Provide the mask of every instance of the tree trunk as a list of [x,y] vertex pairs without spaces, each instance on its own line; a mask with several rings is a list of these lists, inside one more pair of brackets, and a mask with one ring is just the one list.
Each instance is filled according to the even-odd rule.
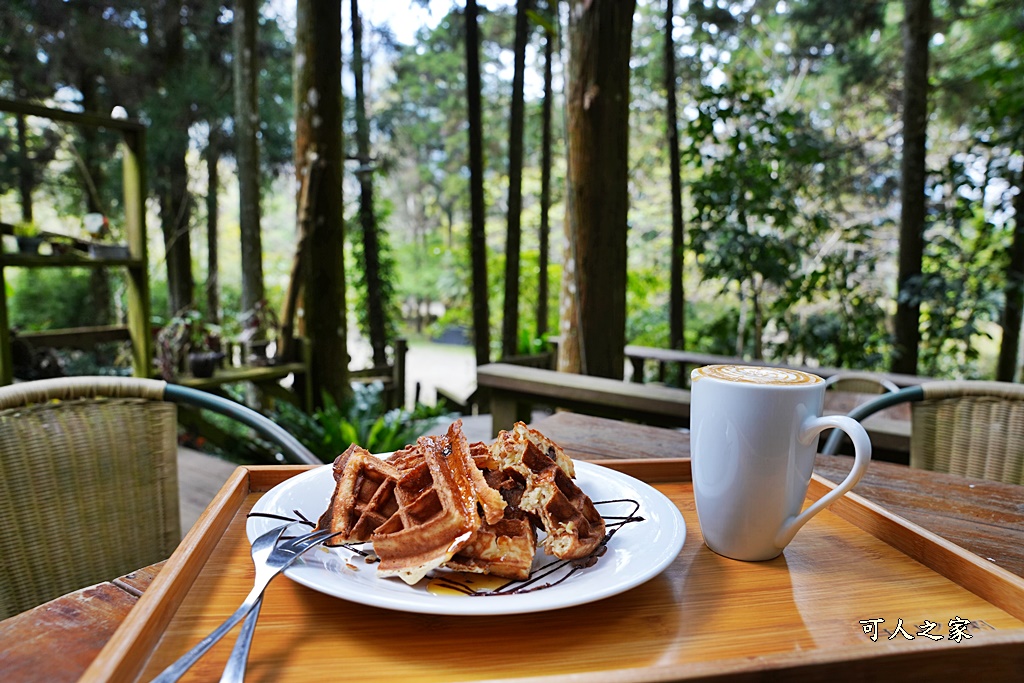
[[508,152],[509,156],[509,178],[505,273],[505,291],[502,332],[502,356],[507,357],[515,355],[518,349],[519,319],[519,289],[521,230],[523,154],[525,53],[529,35],[528,13],[531,5],[530,0],[517,0],[514,53],[514,66],[510,115]]
[[922,269],[923,238],[925,219],[926,147],[928,98],[929,44],[931,33],[931,0],[904,0],[905,14],[903,29],[904,63],[903,112],[903,151],[901,167],[901,205],[897,310],[895,321],[895,339],[891,369],[895,373],[916,374],[920,339],[920,280]]
[[364,261],[363,265],[366,285],[368,330],[373,351],[373,362],[376,367],[387,364],[386,349],[387,341],[386,296],[382,282],[379,237],[374,208],[373,169],[371,165],[370,138],[369,124],[366,110],[364,80],[364,66],[362,50],[362,25],[357,0],[351,0],[351,12],[353,47],[352,69],[354,78],[357,152],[360,168],[358,175],[360,186],[359,216],[361,229]]
[[574,300],[578,330],[580,371],[585,374],[622,379],[624,371],[627,257],[629,76],[630,43],[635,0],[571,0],[570,5],[570,55],[568,77],[568,218],[571,252],[566,263],[564,293]]
[[675,50],[673,36],[674,0],[666,0],[665,52],[664,57],[665,83],[667,97],[666,104],[666,124],[670,170],[672,215],[670,278],[670,318],[669,343],[671,349],[685,349],[685,304],[683,275],[684,253],[684,224],[683,219],[680,156],[677,116]]
[[[79,131],[82,139],[81,168],[86,212],[106,214],[100,193],[105,181],[101,161],[104,154],[100,147],[97,129],[91,126],[82,126]],[[89,280],[90,298],[95,325],[108,325],[114,322],[113,298],[109,270],[102,268],[90,269]],[[95,75],[88,68],[82,68],[79,72],[80,88],[83,110],[88,113],[100,111]]]
[[[188,102],[182,102],[172,123],[163,133],[164,141],[153,154],[154,176],[159,208],[167,272],[169,313],[173,315],[194,304],[194,280],[191,265],[191,252],[189,231],[192,209],[192,198],[189,192],[186,160],[189,144],[189,127],[192,120]],[[164,26],[165,41],[158,55],[157,77],[160,81],[173,80],[177,72],[184,67],[183,28],[179,17],[172,7],[166,7],[161,22]],[[172,106],[172,100],[166,99],[163,105]]]
[[[287,362],[295,361],[298,354],[295,343],[297,326],[304,333],[304,320],[297,320],[302,292],[302,281],[309,250],[308,246],[310,231],[310,201],[311,189],[319,183],[320,167],[307,160],[307,167],[296,167],[296,177],[301,179],[296,204],[298,237],[290,271],[289,283],[285,293],[280,319],[281,323],[278,356]],[[304,144],[308,144],[308,135],[303,135]],[[296,55],[300,48],[305,49],[296,42]],[[296,151],[299,148],[297,135]]]
[[[544,339],[547,333],[549,286],[548,276],[550,227],[549,222],[550,198],[551,156],[552,77],[553,33],[546,29],[544,41],[544,85],[542,105],[541,176],[540,199],[539,248],[539,268],[537,298],[537,338]],[[557,21],[557,12],[551,12],[551,22]]]
[[220,321],[219,281],[219,244],[218,240],[219,220],[219,171],[218,167],[220,156],[218,135],[212,131],[206,152],[207,186],[206,204],[207,214],[207,277],[205,289],[206,301],[206,320],[215,324]]
[[751,309],[753,321],[752,359],[756,360],[763,360],[763,342],[764,320],[760,294],[763,284],[763,279],[759,279],[756,275],[752,278]]
[[34,222],[32,194],[35,183],[32,162],[29,157],[25,116],[19,113],[16,117],[16,130],[19,154],[18,183],[20,199],[21,219],[22,223],[30,223]]
[[193,305],[193,296],[194,282],[191,266],[191,254],[189,228],[192,206],[192,200],[187,188],[188,177],[185,156],[187,149],[187,131],[177,131],[176,153],[168,159],[161,169],[165,176],[165,186],[159,194],[161,225],[165,247],[168,276],[168,298],[171,315]]
[[472,305],[476,362],[478,366],[489,363],[490,353],[490,341],[484,196],[483,187],[483,167],[481,85],[480,79],[478,11],[476,0],[466,0],[465,17],[466,79],[469,146],[470,194],[470,246],[472,281]]
[[262,260],[260,194],[258,74],[257,51],[257,35],[259,4],[256,0],[237,0],[234,7],[233,36],[234,58],[234,89],[236,154],[239,180],[239,209],[241,254],[241,308],[243,313],[255,310],[257,304],[265,299]]
[[1016,380],[1022,320],[1024,317],[1024,171],[1017,176],[1018,193],[1014,199],[1015,217],[1015,226],[1012,243],[1010,248],[1004,309],[1001,322],[1002,330],[1002,338],[997,366],[996,380],[1010,382]]
[[[307,244],[307,253],[302,256],[302,289],[304,293],[304,325],[310,346],[309,380],[314,401],[319,405],[324,392],[340,403],[349,395],[346,329],[342,176],[344,157],[342,134],[342,94],[340,84],[341,40],[341,0],[298,0],[295,57],[296,119],[295,169],[309,169],[299,181],[303,183],[313,180],[308,196],[308,218],[299,226],[309,234],[300,236],[300,243]],[[311,171],[311,161],[318,167]]]

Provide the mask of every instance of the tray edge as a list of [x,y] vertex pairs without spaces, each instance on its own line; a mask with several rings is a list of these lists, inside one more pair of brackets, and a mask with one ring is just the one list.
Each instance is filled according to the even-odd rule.
[[[849,492],[827,507],[833,513],[986,601],[1024,622],[1024,579],[933,532],[884,508],[854,492]],[[813,473],[808,494],[816,499],[835,487],[836,483]]]
[[250,490],[250,469],[241,465],[234,471],[167,561],[162,569],[119,627],[84,673],[80,681],[136,680],[162,636],[163,631],[172,619],[180,602],[178,598],[187,592]]

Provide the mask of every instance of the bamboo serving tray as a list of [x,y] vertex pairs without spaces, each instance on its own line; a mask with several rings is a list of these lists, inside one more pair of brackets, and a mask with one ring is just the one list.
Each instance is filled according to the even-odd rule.
[[[748,564],[720,557],[703,544],[694,506],[689,459],[616,461],[601,463],[651,483],[679,506],[688,527],[683,551],[664,573],[623,594],[584,605],[539,613],[493,617],[439,616],[390,611],[326,596],[280,577],[268,588],[249,661],[248,681],[318,681],[352,676],[380,681],[549,680],[593,681],[750,680],[783,676],[787,680],[897,680],[942,679],[957,671],[971,671],[987,681],[1020,681],[1024,665],[1024,580],[851,493],[809,521],[779,559]],[[218,625],[240,603],[251,587],[253,572],[244,530],[246,514],[264,492],[308,466],[239,467],[88,670],[83,680],[148,681]],[[236,630],[201,659],[183,680],[217,680],[231,650]],[[835,486],[815,475],[807,499],[815,500]],[[951,635],[949,621],[965,624]],[[870,639],[872,624],[878,624],[877,639]]]

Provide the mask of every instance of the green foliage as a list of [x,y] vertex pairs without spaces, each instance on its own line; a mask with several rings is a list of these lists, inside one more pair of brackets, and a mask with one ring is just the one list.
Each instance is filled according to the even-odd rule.
[[[540,270],[538,249],[522,249],[520,256],[520,296],[519,300],[520,318],[520,327],[517,352],[521,354],[534,354],[548,351],[548,342],[537,334],[537,313],[539,292],[537,286]],[[548,264],[548,304],[547,335],[558,334],[558,300],[561,282],[561,264]],[[497,296],[503,296],[503,289],[496,286],[490,310],[500,312],[502,301]]]
[[380,278],[380,291],[370,293],[366,277],[365,258],[362,225],[358,217],[358,210],[346,220],[346,233],[355,267],[345,269],[351,276],[355,298],[354,307],[361,332],[366,339],[370,339],[369,324],[369,297],[374,297],[383,301],[386,340],[393,341],[397,336],[397,322],[401,316],[396,297],[396,274],[395,261],[388,234],[382,228],[386,223],[391,211],[390,202],[378,200],[375,194],[375,224],[377,228],[379,274]]
[[841,248],[823,252],[807,271],[775,304],[778,340],[770,345],[773,357],[805,359],[812,358],[825,366],[883,370],[886,366],[890,341],[886,326],[886,312],[882,302],[885,294],[877,277],[879,253],[873,237],[874,225],[854,225],[842,232]]
[[699,115],[691,121],[686,132],[693,141],[683,158],[701,176],[692,185],[696,216],[688,236],[704,277],[737,284],[742,297],[749,299],[755,328],[755,356],[760,346],[761,323],[787,288],[800,281],[804,256],[829,225],[812,196],[825,189],[824,175],[829,169],[825,152],[828,142],[801,111],[780,108],[771,93],[759,87],[753,77],[741,72],[721,88],[707,88],[697,104]]
[[669,323],[667,291],[664,281],[664,269],[652,264],[646,267],[631,267],[627,275],[627,312],[628,310],[626,337],[630,344],[667,348],[669,344]]
[[416,437],[451,415],[445,410],[443,400],[436,408],[417,403],[412,410],[401,408],[385,410],[380,382],[369,384],[353,383],[353,396],[340,407],[330,396],[324,395],[324,406],[310,415],[290,403],[278,403],[272,418],[280,425],[292,434],[315,454],[326,461],[332,460],[352,444],[357,444],[373,453],[383,453],[397,450],[415,441]]
[[[732,302],[728,302],[724,296],[709,302],[696,302],[688,307],[686,331],[686,348],[694,351],[712,354],[731,356],[735,355],[738,343],[739,317],[739,308]],[[749,347],[749,337],[744,345]]]
[[11,325],[27,331],[36,331],[85,327],[93,324],[96,309],[90,285],[90,272],[86,269],[29,269],[11,272],[10,286],[13,293],[9,302]]
[[923,373],[935,376],[955,374],[980,376],[978,339],[990,338],[989,330],[998,321],[1002,309],[1008,248],[1013,231],[1008,219],[1011,214],[1014,193],[1010,183],[1014,176],[1001,152],[979,145],[950,159],[945,168],[931,177],[930,196],[934,198],[930,206],[922,276],[909,284],[906,295],[916,297],[922,308],[922,336],[920,360]]

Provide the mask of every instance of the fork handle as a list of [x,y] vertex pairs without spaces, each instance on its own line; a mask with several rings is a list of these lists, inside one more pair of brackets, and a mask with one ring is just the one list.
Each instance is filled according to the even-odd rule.
[[244,620],[234,647],[220,679],[220,683],[244,683],[248,657],[262,602],[262,595]]
[[269,583],[269,579],[262,584],[254,587],[237,610],[231,615],[218,627],[171,665],[162,671],[151,683],[172,683],[177,680],[216,643],[225,635],[255,607],[257,602]]

